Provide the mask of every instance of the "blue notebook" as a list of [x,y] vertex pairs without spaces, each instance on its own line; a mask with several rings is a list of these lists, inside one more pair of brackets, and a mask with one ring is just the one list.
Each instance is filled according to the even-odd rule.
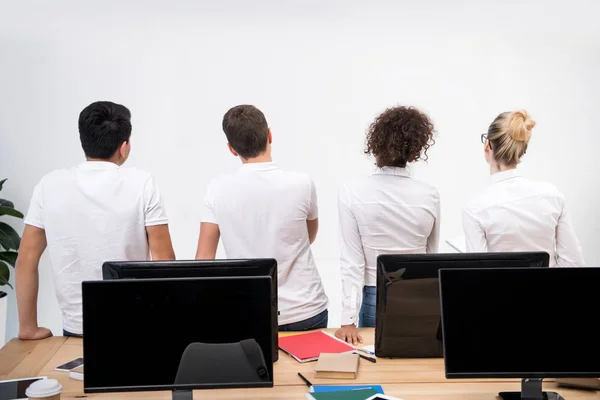
[[333,392],[342,391],[371,388],[376,391],[380,394],[384,394],[383,390],[381,385],[358,385],[354,386],[342,385],[338,386],[332,385],[314,385],[310,388],[310,392],[317,392],[315,393],[324,392]]

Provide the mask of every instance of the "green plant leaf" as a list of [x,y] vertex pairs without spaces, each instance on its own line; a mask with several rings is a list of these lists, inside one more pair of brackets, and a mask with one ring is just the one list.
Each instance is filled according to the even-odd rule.
[[14,203],[11,202],[11,201],[4,199],[0,199],[0,206],[6,206],[4,207],[14,208]]
[[0,252],[0,261],[2,261],[14,267],[15,266],[18,255],[18,253],[14,251],[2,251],[4,252]]
[[9,267],[5,263],[0,261],[0,286],[8,285],[11,289],[14,288],[10,285],[9,281],[10,275],[10,271]]
[[20,246],[20,238],[17,232],[9,225],[0,221],[0,245],[6,250],[18,250]]
[[4,206],[0,206],[0,215],[9,215],[17,218],[21,218],[21,220],[24,216],[22,213],[13,208]]
[[[10,288],[14,290],[13,286],[11,285],[9,281],[4,279],[5,278],[0,277],[0,287],[6,285],[10,287]],[[1,291],[0,293],[1,295]]]
[[5,179],[0,180],[0,190],[2,190],[2,188],[3,184],[7,181],[6,177]]

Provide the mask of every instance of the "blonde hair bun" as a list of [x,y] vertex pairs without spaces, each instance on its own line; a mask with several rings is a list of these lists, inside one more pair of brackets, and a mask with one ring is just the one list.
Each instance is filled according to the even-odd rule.
[[508,129],[508,133],[513,140],[519,142],[523,142],[528,143],[531,138],[532,130],[535,126],[536,122],[532,120],[529,114],[526,110],[519,110],[511,113],[509,118]]

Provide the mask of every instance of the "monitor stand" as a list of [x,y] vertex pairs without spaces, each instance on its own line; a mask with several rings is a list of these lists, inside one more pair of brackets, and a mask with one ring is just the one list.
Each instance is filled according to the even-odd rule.
[[523,379],[521,385],[521,392],[500,392],[499,397],[504,400],[563,400],[565,399],[555,392],[544,392],[542,389],[542,379]]
[[193,391],[191,390],[173,390],[172,393],[172,400],[193,400]]

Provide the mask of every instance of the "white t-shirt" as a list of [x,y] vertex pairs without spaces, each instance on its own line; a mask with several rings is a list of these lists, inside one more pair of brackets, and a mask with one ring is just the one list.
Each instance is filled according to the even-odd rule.
[[167,218],[160,194],[150,174],[133,168],[123,168],[109,162],[85,162],[74,168],[57,170],[45,176],[35,188],[25,223],[45,230],[47,244],[59,306],[62,312],[64,329],[75,334],[82,334],[82,310],[81,281],[102,279],[101,265],[108,260],[149,260],[149,250],[145,227],[167,224]]
[[343,294],[342,325],[356,324],[360,306],[360,297],[363,285],[376,286],[376,267],[377,257],[382,254],[400,254],[433,253],[438,251],[440,219],[440,201],[437,189],[423,182],[411,178],[407,169],[392,167],[377,168],[372,176],[354,180],[345,184],[340,187],[338,197],[342,286]]
[[580,245],[576,236],[566,209],[564,196],[551,184],[525,179],[514,169],[492,175],[491,184],[487,191],[471,201],[463,213],[463,223],[467,252],[499,252],[544,251],[550,255],[550,266],[568,267],[573,266],[585,266]]
[[214,179],[208,186],[205,198],[205,211],[202,222],[218,224],[226,256],[231,259],[240,258],[276,258],[278,265],[278,300],[280,315],[278,323],[283,325],[302,321],[317,315],[326,309],[328,301],[311,252],[307,228],[307,220],[315,220],[318,216],[316,188],[307,174],[282,171],[274,162],[243,164],[237,172]]

